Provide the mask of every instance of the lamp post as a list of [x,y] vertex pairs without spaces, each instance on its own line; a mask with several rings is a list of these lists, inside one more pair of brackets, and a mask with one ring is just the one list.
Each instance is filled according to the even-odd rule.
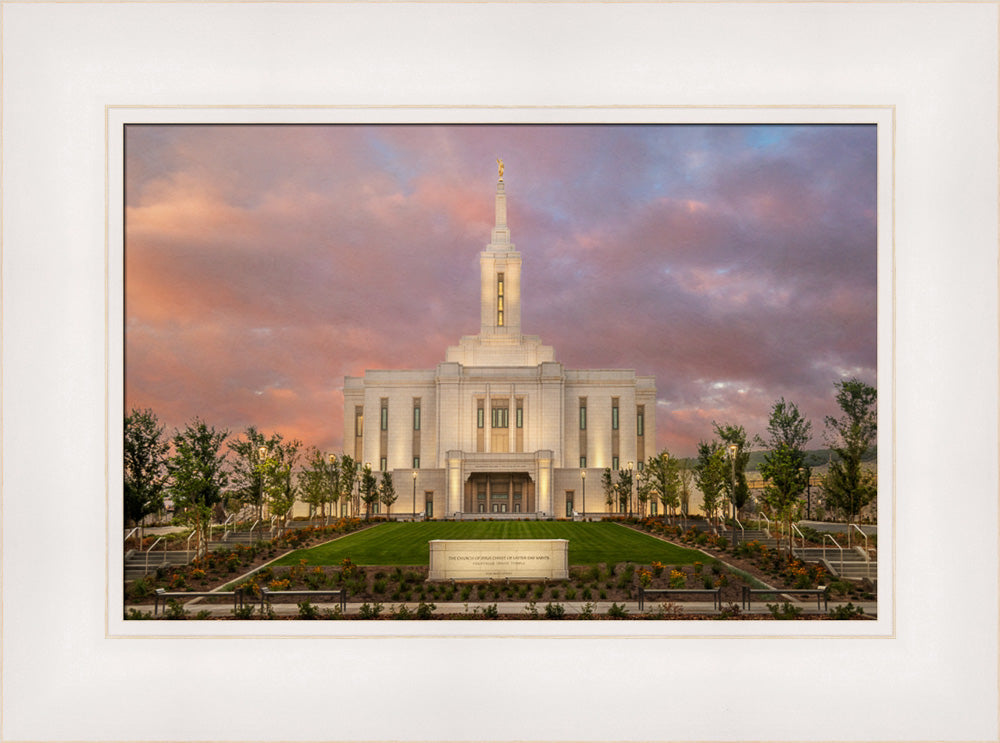
[[417,472],[414,470],[412,473],[413,493],[412,510],[413,516],[413,520],[416,521],[415,499]]
[[628,495],[628,514],[629,518],[632,518],[632,503],[633,487],[632,489],[633,480],[632,473],[634,465],[634,462],[630,460],[627,463],[627,469],[629,473],[629,479],[630,491]]
[[586,469],[581,470],[582,490],[582,507],[583,519],[586,520]]
[[266,446],[259,446],[258,451],[259,460],[258,464],[260,471],[260,505],[258,511],[258,519],[262,518],[262,514],[264,501],[264,483],[265,471],[264,467],[267,450]]
[[[359,474],[358,481],[358,495],[359,501],[357,505],[359,512],[360,510],[360,490],[365,471],[371,471],[371,462],[365,462],[364,467],[365,469]],[[366,519],[367,521],[371,514],[371,508],[370,504],[366,503]]]
[[735,461],[738,450],[737,444],[729,444],[728,450],[731,461],[731,506],[733,522],[732,529],[732,544],[735,549],[736,543],[736,511],[735,468]]

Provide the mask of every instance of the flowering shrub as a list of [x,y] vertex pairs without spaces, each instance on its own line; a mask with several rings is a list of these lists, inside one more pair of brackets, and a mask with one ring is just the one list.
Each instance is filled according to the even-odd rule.
[[170,579],[169,586],[171,588],[182,588],[186,587],[186,580],[183,574],[179,573],[173,573]]
[[671,569],[669,576],[668,586],[675,589],[684,588],[686,585],[686,574],[682,571]]
[[268,582],[268,587],[273,591],[285,590],[289,589],[290,585],[290,581],[287,579],[275,579]]
[[703,567],[703,563],[696,561],[693,565],[695,574],[701,575]]
[[660,577],[663,572],[665,567],[664,564],[658,561],[653,561],[651,565],[652,570],[655,577]]
[[643,587],[647,587],[651,584],[653,576],[652,572],[643,568],[639,570],[638,574],[639,582]]
[[206,573],[203,569],[197,568],[192,568],[189,573],[189,577],[193,580],[204,580],[206,577]]

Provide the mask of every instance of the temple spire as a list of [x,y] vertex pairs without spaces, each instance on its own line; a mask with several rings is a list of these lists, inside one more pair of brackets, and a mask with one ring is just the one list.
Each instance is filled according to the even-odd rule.
[[510,232],[507,222],[507,208],[505,186],[503,179],[504,166],[502,158],[497,158],[498,168],[498,177],[495,201],[495,225],[492,231],[492,239],[489,247],[494,249],[513,250],[510,240]]

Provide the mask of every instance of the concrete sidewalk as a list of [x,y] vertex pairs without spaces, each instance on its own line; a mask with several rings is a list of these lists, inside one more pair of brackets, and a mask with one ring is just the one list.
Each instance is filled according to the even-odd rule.
[[[434,602],[434,615],[455,615],[482,616],[484,610],[495,603],[500,616],[528,616],[529,602]],[[199,601],[186,607],[189,616],[208,610],[213,616],[232,616],[232,603],[209,604]],[[718,613],[712,602],[671,602],[676,611],[685,614],[703,614],[712,615]],[[769,614],[767,603],[783,604],[786,599],[781,596],[764,601],[754,601],[749,609],[743,609],[742,605],[738,604],[742,614]],[[389,617],[392,611],[404,605],[411,612],[417,611],[418,603],[410,602],[382,602],[381,617]],[[817,610],[814,598],[801,601],[789,601],[792,605],[802,609],[802,615],[827,614],[825,610]],[[296,603],[272,604],[275,616],[297,616],[299,611]],[[563,606],[566,616],[580,614],[588,602],[565,601],[551,603]],[[606,615],[614,602],[600,601],[590,603],[594,616]],[[877,602],[860,602],[853,605],[862,607],[866,617],[877,617]],[[327,610],[334,610],[340,605],[336,602],[319,602],[311,604],[322,614]],[[655,615],[663,605],[659,602],[646,601],[644,615]],[[346,616],[358,616],[362,602],[348,602],[346,606]],[[636,600],[617,604],[626,607],[629,616],[640,614]],[[533,605],[540,619],[545,619],[545,606],[550,602],[537,602]],[[153,613],[153,604],[130,607],[145,612]],[[831,610],[848,602],[839,600],[828,603]],[[254,618],[259,617],[260,601],[254,604]],[[163,606],[157,618],[163,618]],[[368,602],[370,607],[375,602]]]

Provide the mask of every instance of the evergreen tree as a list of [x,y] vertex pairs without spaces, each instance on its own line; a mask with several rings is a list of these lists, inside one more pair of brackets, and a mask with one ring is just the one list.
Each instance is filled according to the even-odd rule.
[[395,489],[392,478],[391,473],[384,471],[379,487],[378,499],[386,508],[386,516],[388,517],[391,511],[391,506],[398,500],[398,495]]
[[365,516],[366,520],[370,519],[371,511],[373,505],[378,502],[379,496],[379,491],[377,481],[370,466],[366,464],[361,471],[360,492],[361,499],[365,505]]

